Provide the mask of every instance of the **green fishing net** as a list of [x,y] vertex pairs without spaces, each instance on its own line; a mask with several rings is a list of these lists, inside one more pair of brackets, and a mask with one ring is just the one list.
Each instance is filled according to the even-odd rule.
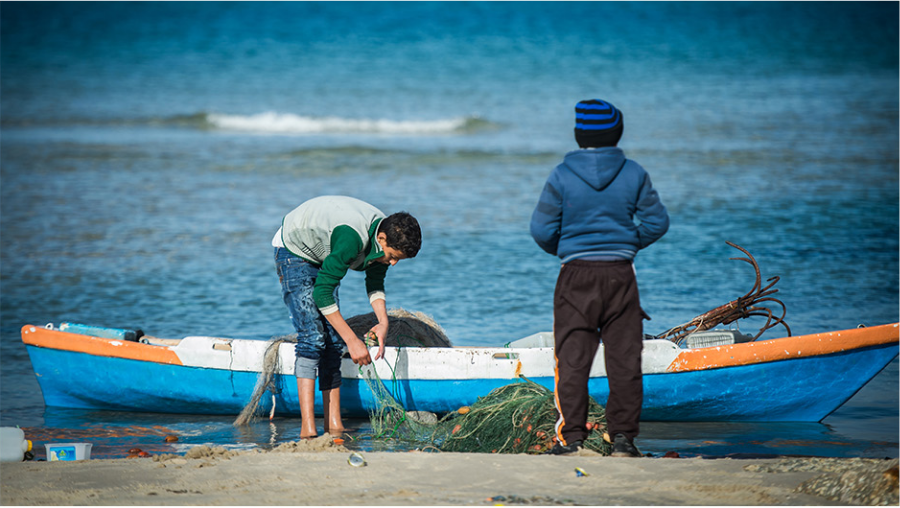
[[[412,444],[433,447],[441,451],[487,453],[544,453],[555,444],[555,424],[558,418],[553,392],[544,387],[525,378],[498,388],[481,397],[473,404],[447,414],[439,419],[430,413],[407,411],[399,404],[371,366],[359,368],[362,376],[377,401],[376,408],[369,412],[374,439],[397,440]],[[588,419],[593,428],[588,438],[582,445],[586,448],[608,456],[613,446],[602,438],[606,428],[604,408],[590,397]]]
[[[392,393],[400,393],[401,387],[393,375],[388,381],[380,379],[373,365],[358,368],[361,375],[374,397],[376,404],[370,412],[373,439],[406,446],[427,447],[443,451],[494,453],[542,453],[555,445],[555,425],[558,417],[553,392],[523,377],[482,396],[473,404],[441,416],[426,412],[406,411]],[[392,308],[388,312],[390,323],[386,345],[397,347],[453,347],[446,335],[433,319],[425,314]],[[251,399],[233,424],[246,425],[263,409],[260,404],[266,391],[278,392],[276,372],[282,372],[278,352],[284,342],[296,342],[295,336],[281,336],[272,338],[267,346],[261,371]],[[607,455],[611,452],[611,445],[602,438],[606,425],[604,408],[589,398],[588,422],[595,426],[583,445],[588,449]],[[378,320],[373,313],[347,318],[348,324],[361,339]]]

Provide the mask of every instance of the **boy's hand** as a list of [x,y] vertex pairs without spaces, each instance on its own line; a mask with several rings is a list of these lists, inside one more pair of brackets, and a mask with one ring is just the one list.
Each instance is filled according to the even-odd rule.
[[378,345],[379,348],[374,359],[377,360],[383,357],[385,344],[385,338],[387,334],[387,325],[377,324],[366,334],[366,345],[371,347],[372,346]]
[[372,360],[366,345],[361,341],[357,339],[348,344],[348,351],[353,362],[361,366],[370,364]]

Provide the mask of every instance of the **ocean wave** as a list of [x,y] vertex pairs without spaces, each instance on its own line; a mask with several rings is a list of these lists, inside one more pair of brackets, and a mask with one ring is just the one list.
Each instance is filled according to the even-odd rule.
[[206,120],[210,127],[218,129],[262,133],[295,134],[335,134],[348,133],[359,134],[424,135],[460,134],[497,127],[497,125],[476,117],[461,117],[427,121],[400,121],[384,119],[363,119],[332,117],[312,117],[286,113],[266,112],[252,115],[207,114]]
[[502,125],[474,116],[458,117],[434,120],[401,121],[385,119],[373,119],[305,116],[287,113],[268,112],[250,115],[237,115],[201,112],[197,113],[156,117],[116,118],[96,118],[74,117],[43,119],[19,119],[7,117],[0,119],[2,127],[53,127],[80,126],[105,127],[172,127],[188,129],[229,131],[262,134],[369,134],[407,136],[428,135],[456,135],[501,129]]

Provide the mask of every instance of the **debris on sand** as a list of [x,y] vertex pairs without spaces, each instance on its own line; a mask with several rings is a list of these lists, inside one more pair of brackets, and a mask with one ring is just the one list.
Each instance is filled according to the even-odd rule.
[[311,439],[303,439],[296,441],[283,443],[271,450],[271,452],[282,453],[330,452],[348,452],[349,450],[342,445],[335,443],[333,437],[327,434]]
[[747,471],[768,472],[817,472],[821,474],[801,484],[795,491],[820,497],[843,504],[854,505],[898,505],[898,459],[872,459],[856,458],[848,459],[826,458],[797,458],[783,460],[776,464],[752,465],[745,467]]

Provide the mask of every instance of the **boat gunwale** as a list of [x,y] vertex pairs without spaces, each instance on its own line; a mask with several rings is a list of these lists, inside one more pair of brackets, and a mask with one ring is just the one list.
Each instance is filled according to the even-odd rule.
[[683,350],[667,369],[667,373],[696,371],[814,357],[841,353],[876,346],[896,344],[900,341],[900,322],[882,325],[780,338],[729,345],[713,346]]
[[[673,373],[706,370],[819,356],[875,346],[895,344],[900,340],[900,322],[883,325],[781,338],[727,345],[682,349],[664,371],[652,373]],[[32,325],[24,325],[22,329],[22,340],[25,345],[109,357],[120,358],[174,365],[185,365],[177,352],[177,345],[158,345],[85,335]],[[511,348],[500,346],[494,347],[466,346],[451,348],[466,351],[481,351],[495,357],[500,354],[514,355],[517,351],[528,351],[533,352],[552,347]],[[435,348],[396,347],[395,350],[430,350]],[[207,337],[213,342],[242,340]]]
[[34,325],[26,325],[21,328],[22,340],[25,345],[57,350],[75,352],[98,356],[127,359],[173,365],[183,365],[182,361],[174,350],[167,346],[158,346],[118,339],[105,338],[51,329]]

